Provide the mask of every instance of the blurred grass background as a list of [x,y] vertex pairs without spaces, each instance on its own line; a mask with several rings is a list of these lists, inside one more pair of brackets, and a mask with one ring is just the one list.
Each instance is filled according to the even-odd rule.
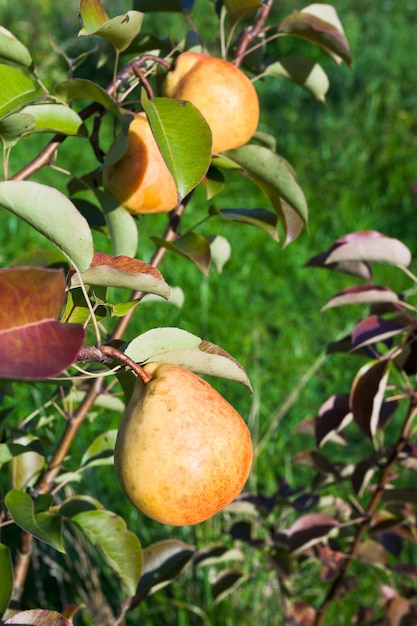
[[[320,360],[328,342],[340,336],[354,319],[354,309],[319,311],[329,297],[353,281],[303,266],[309,258],[330,246],[334,240],[353,230],[374,229],[404,241],[414,253],[417,230],[416,199],[411,186],[417,177],[416,164],[417,132],[417,96],[414,47],[417,22],[416,0],[334,0],[352,49],[353,70],[338,66],[309,44],[280,38],[270,49],[277,57],[294,52],[316,57],[328,72],[331,84],[325,107],[293,84],[271,79],[256,83],[262,102],[261,128],[277,137],[279,152],[293,164],[308,201],[310,216],[309,230],[285,249],[259,230],[212,220],[201,228],[201,233],[226,235],[232,246],[232,256],[220,276],[214,269],[206,279],[187,261],[168,255],[160,268],[169,285],[182,287],[186,298],[183,309],[149,302],[139,308],[126,340],[154,326],[178,326],[222,346],[245,366],[254,387],[254,396],[235,383],[212,381],[249,421],[259,453],[249,484],[251,490],[269,495],[275,491],[278,478],[283,476],[293,484],[302,484],[306,476],[290,464],[294,454],[312,445],[310,439],[292,433],[297,422],[314,415],[323,401],[331,394],[347,391],[359,362],[339,354]],[[195,607],[204,606],[213,624],[248,624],[263,618],[266,624],[279,624],[269,576],[263,573],[262,562],[254,566],[259,585],[242,585],[240,598],[222,603],[223,609],[208,606],[207,580],[202,576],[185,590],[178,581],[167,593],[156,594],[140,612],[141,623],[192,624],[204,623]],[[0,23],[17,35],[33,53],[40,77],[49,87],[66,77],[65,64],[51,45],[51,39],[70,50],[79,27],[77,1],[59,2],[30,0],[11,6],[7,0],[0,0]],[[83,486],[127,518],[129,527],[136,531],[144,545],[165,537],[177,537],[201,546],[211,540],[218,540],[230,520],[226,514],[192,529],[169,529],[148,522],[121,499],[111,467],[93,469],[85,478]],[[0,208],[0,267],[6,267],[21,251],[44,246],[42,238]],[[269,207],[260,192],[244,180],[236,177],[216,201],[220,207]],[[65,143],[58,154],[57,165],[81,175],[96,164],[81,139]],[[148,261],[154,249],[147,236],[161,233],[166,217],[141,218],[139,256]],[[47,142],[45,135],[20,142],[12,152],[11,173],[17,170]],[[398,290],[411,286],[397,270],[377,267],[377,279]],[[103,428],[103,420],[86,423],[76,443],[79,455]],[[156,27],[162,35],[176,27],[179,19],[170,16],[146,17],[143,29]],[[187,224],[195,224],[207,209],[202,192],[197,193],[190,207]],[[35,179],[65,189],[66,175],[46,168]],[[22,396],[19,406],[41,402],[42,390],[33,386],[16,389]],[[215,40],[213,28],[217,19],[206,9],[196,16],[196,23]],[[276,3],[275,14],[283,16],[301,5],[291,0]],[[129,9],[131,2],[104,3],[110,15]],[[108,252],[106,239],[98,234],[96,248]],[[116,427],[119,417],[110,415],[106,428]],[[299,384],[300,388],[286,408],[286,403]]]

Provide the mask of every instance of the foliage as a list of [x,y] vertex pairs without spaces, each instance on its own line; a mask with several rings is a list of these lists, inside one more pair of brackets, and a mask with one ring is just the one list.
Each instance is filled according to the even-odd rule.
[[[12,266],[1,271],[2,319],[2,392],[10,399],[21,380],[44,380],[27,416],[5,408],[1,414],[2,522],[0,610],[6,623],[135,623],[156,611],[169,623],[178,623],[166,610],[175,606],[185,623],[214,622],[218,604],[231,594],[267,593],[274,598],[270,621],[277,619],[277,604],[286,623],[337,623],[336,605],[342,598],[360,622],[399,624],[402,619],[416,619],[413,604],[414,491],[413,486],[414,349],[415,323],[408,300],[414,290],[404,293],[373,282],[373,263],[397,266],[411,280],[409,251],[402,243],[375,232],[357,232],[337,241],[333,248],[311,259],[309,265],[356,274],[365,284],[340,291],[327,305],[371,304],[371,315],[356,324],[348,337],[331,345],[331,354],[353,351],[368,360],[354,378],[350,391],[335,395],[320,407],[317,418],[299,425],[300,436],[315,436],[316,446],[297,455],[294,464],[306,478],[303,488],[281,479],[276,493],[244,493],[224,514],[231,531],[226,535],[213,525],[214,545],[201,545],[198,528],[182,542],[162,527],[153,535],[141,518],[139,534],[130,531],[139,519],[92,485],[102,469],[111,464],[117,425],[132,386],[133,374],[148,359],[179,361],[195,371],[222,376],[251,386],[244,368],[223,349],[181,328],[156,328],[127,339],[138,313],[154,297],[161,309],[174,292],[157,268],[166,255],[174,268],[188,258],[206,276],[222,270],[230,254],[226,238],[216,231],[243,224],[241,238],[249,240],[248,224],[287,244],[298,238],[308,219],[305,195],[290,164],[277,149],[274,134],[258,133],[250,144],[218,156],[196,145],[197,115],[189,132],[169,99],[158,98],[161,76],[169,68],[174,54],[186,48],[204,48],[206,43],[257,79],[262,97],[293,82],[322,103],[330,85],[321,63],[323,50],[336,60],[351,65],[351,53],[337,14],[331,6],[314,5],[287,15],[274,2],[137,2],[122,15],[111,17],[97,0],[80,0],[82,24],[77,43],[53,43],[65,63],[47,72],[47,52],[36,56],[8,30],[0,31],[1,76],[10,87],[0,95],[4,180],[0,185],[0,206],[38,231],[47,243],[44,249],[21,253]],[[152,128],[159,147],[176,180],[181,202],[169,218],[134,219],[102,190],[102,170],[123,153],[109,151],[115,133],[124,138],[130,113],[142,109],[157,122]],[[169,38],[141,30],[169,7],[173,26],[182,15],[193,28]],[[275,44],[283,39],[309,45],[310,58],[284,53]],[[207,9],[220,37],[213,45],[202,26],[198,33],[193,26]],[[13,155],[25,142],[37,151],[16,169]],[[226,200],[238,181],[244,182],[242,199],[232,209]],[[89,420],[96,438],[80,448],[78,441]],[[47,597],[35,588],[40,575],[48,578]],[[72,584],[70,598],[64,591],[66,576],[89,582]],[[357,604],[349,593],[365,578]],[[55,133],[45,148],[39,149],[44,133]],[[242,202],[252,194],[260,201],[255,208]],[[340,462],[340,446],[344,446],[348,463]],[[115,419],[99,423],[100,417],[111,413]]]

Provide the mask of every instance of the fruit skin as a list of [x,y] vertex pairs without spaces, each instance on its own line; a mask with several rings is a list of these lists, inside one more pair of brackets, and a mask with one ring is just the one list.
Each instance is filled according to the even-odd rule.
[[178,196],[174,180],[163,159],[153,135],[148,121],[144,113],[140,113],[135,116],[130,125],[127,136],[128,142],[127,150],[120,160],[103,171],[103,186],[118,202],[132,214],[142,214],[168,212],[177,206]]
[[168,72],[161,90],[165,96],[189,101],[198,108],[206,119],[211,129],[213,138],[213,152],[220,152],[242,146],[250,140],[257,128],[259,120],[259,102],[257,93],[251,81],[241,70],[225,60],[194,52],[184,52],[177,57],[174,69]]
[[161,523],[177,526],[193,525],[203,521],[215,514],[237,497],[244,485],[250,472],[253,454],[250,434],[244,421],[231,405],[208,383],[192,372],[180,366],[166,363],[149,363],[143,369],[154,378],[146,384],[138,379],[119,428],[115,450],[115,470],[121,486],[133,505],[149,517]]

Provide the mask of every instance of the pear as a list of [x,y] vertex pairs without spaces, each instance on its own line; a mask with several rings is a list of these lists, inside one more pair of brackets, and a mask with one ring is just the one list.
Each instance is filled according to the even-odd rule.
[[187,51],[180,54],[176,59],[174,68],[168,72],[162,87],[163,96],[189,101],[198,108],[208,123],[212,132],[213,146],[213,152],[220,152],[240,147],[249,141],[257,129],[260,113],[259,101],[256,90],[249,78],[238,68],[228,61],[197,52]]
[[153,378],[145,384],[139,377],[120,424],[115,449],[115,470],[122,489],[135,507],[149,517],[164,524],[179,526],[193,525],[202,522],[217,513],[238,496],[247,480],[252,464],[253,453],[250,433],[241,416],[210,384],[189,370],[177,365],[153,362],[145,365],[144,370]]

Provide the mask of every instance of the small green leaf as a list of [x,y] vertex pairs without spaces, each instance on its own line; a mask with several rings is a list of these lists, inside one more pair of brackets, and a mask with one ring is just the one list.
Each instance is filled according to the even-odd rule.
[[100,104],[107,110],[114,114],[116,117],[120,117],[120,113],[118,105],[108,93],[101,87],[92,81],[81,78],[76,78],[63,81],[57,85],[55,91],[57,96],[65,100],[80,99],[84,99],[91,100]]
[[58,247],[80,271],[86,270],[90,265],[93,258],[93,241],[91,232],[87,222],[81,215],[71,201],[55,188],[29,181],[5,181],[0,183],[0,205],[7,209],[32,226]]
[[[22,490],[33,485],[45,465],[45,454],[39,440],[32,435],[28,434],[22,436],[15,440],[16,444],[21,445],[26,450],[21,454],[15,455],[12,461],[12,485],[14,489]],[[35,445],[33,450],[33,443]],[[41,451],[38,450],[40,446]]]
[[114,429],[105,432],[99,435],[86,450],[81,460],[81,465],[83,466],[88,464],[90,468],[93,465],[106,464],[112,459],[118,430]]
[[10,61],[29,69],[32,65],[32,59],[29,51],[13,34],[4,27],[0,26],[0,60]]
[[178,328],[165,327],[152,329],[138,336],[129,343],[124,351],[127,356],[140,363],[159,361],[171,363],[183,366],[197,373],[218,376],[237,381],[251,389],[251,384],[242,366],[229,354],[221,348],[209,342],[203,341],[200,337]]
[[249,14],[261,8],[262,4],[262,0],[223,0],[223,4],[226,10],[229,20],[234,24]]
[[192,261],[203,273],[208,276],[211,258],[210,245],[207,239],[198,233],[190,232],[181,237],[178,238],[174,241],[170,242],[158,237],[150,237],[158,247],[163,247],[175,253]]
[[189,102],[168,98],[159,98],[148,99],[143,90],[142,103],[156,141],[163,157],[173,177],[177,187],[180,201],[201,181],[207,172],[211,161],[212,138],[210,129],[205,119],[198,109]]
[[1,582],[0,589],[0,619],[8,607],[13,589],[13,570],[12,561],[9,549],[4,545],[0,543],[0,578]]
[[[97,190],[96,195],[103,209],[105,219],[108,229],[112,246],[112,251],[114,256],[124,255],[123,256],[135,257],[137,253],[139,238],[137,222],[132,215],[121,206],[117,206],[113,197],[106,193]],[[122,136],[126,139],[125,135]]]
[[215,236],[209,237],[211,257],[212,262],[217,269],[218,273],[222,272],[224,267],[229,260],[231,256],[232,249],[230,244],[228,240],[222,236],[219,235]]
[[260,208],[258,209],[221,209],[214,205],[209,208],[209,213],[212,215],[218,216],[227,221],[234,221],[255,226],[263,230],[275,240],[278,241],[277,224],[277,214]]
[[124,520],[110,511],[101,511],[97,510],[77,514],[72,520],[83,532],[90,542],[100,550],[109,566],[116,571],[126,586],[130,595],[134,595],[142,571],[142,553],[140,543],[136,535],[127,529]]
[[85,30],[87,34],[95,32],[95,30],[105,23],[109,18],[100,0],[81,0],[80,3],[79,13],[83,24],[83,30]]
[[282,77],[300,86],[310,92],[320,102],[325,103],[325,96],[328,90],[330,84],[327,75],[319,64],[309,58],[297,56],[293,56],[284,58],[267,66],[264,75],[267,76]]
[[40,455],[44,455],[44,450],[42,445],[39,439],[35,439],[27,444],[13,442],[9,443],[4,443],[0,444],[0,465],[8,462],[18,455],[24,454],[30,451],[35,452]]
[[11,114],[0,120],[0,136],[5,147],[13,147],[21,137],[34,131],[36,124],[35,119],[30,114],[17,113]]
[[0,93],[0,117],[4,116],[20,105],[37,100],[43,93],[35,78],[22,71],[12,67],[0,64],[0,83],[2,86]]
[[67,106],[62,104],[42,103],[27,106],[22,109],[21,114],[28,114],[32,116],[35,121],[35,132],[48,132],[61,133],[67,135],[80,135],[85,136],[87,133],[82,120],[74,110]]
[[62,516],[46,512],[42,512],[35,514],[35,503],[31,496],[19,490],[11,490],[6,494],[5,503],[14,522],[24,530],[32,535],[36,538],[50,545],[60,552],[65,552],[62,541],[61,533],[62,523]]

